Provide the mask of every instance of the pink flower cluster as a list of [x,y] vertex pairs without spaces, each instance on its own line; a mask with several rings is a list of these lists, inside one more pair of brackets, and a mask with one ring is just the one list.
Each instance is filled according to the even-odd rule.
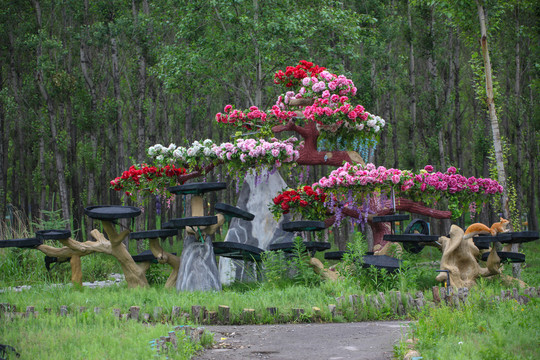
[[323,188],[328,188],[360,186],[369,186],[383,190],[387,190],[393,187],[396,191],[406,192],[416,190],[422,193],[431,193],[444,192],[450,194],[454,194],[463,193],[468,194],[489,195],[498,194],[503,192],[503,188],[497,181],[487,178],[465,177],[456,173],[455,167],[450,167],[446,173],[437,172],[433,172],[433,168],[430,164],[423,170],[416,174],[410,171],[395,169],[387,169],[382,166],[376,167],[372,164],[367,164],[364,168],[361,164],[353,165],[346,163],[343,166],[335,170],[327,177],[320,179],[317,185]]
[[266,112],[260,109],[256,106],[252,106],[248,109],[244,111],[235,109],[230,104],[225,106],[224,113],[216,113],[216,121],[220,123],[232,125],[237,127],[244,128],[251,131],[255,125],[266,123],[268,115],[272,115],[276,117],[280,123],[296,116],[295,112],[289,111],[284,111],[278,105],[274,105],[270,111]]
[[263,139],[239,139],[234,143],[224,143],[220,145],[214,145],[213,150],[219,159],[225,161],[233,161],[239,159],[242,163],[257,164],[261,164],[281,166],[281,163],[295,162],[299,156],[299,151],[295,149],[294,144],[298,139],[293,137],[284,141],[280,141],[273,138],[270,142]]
[[348,96],[339,96],[334,94],[327,98],[317,99],[312,106],[308,106],[304,109],[303,113],[306,118],[316,122],[320,128],[331,126],[333,131],[337,131],[340,127],[345,127],[352,130],[376,134],[386,125],[384,119],[366,112],[362,105],[352,106],[349,102]]
[[313,97],[328,98],[332,95],[343,96],[347,95],[351,96],[355,96],[357,92],[357,89],[354,85],[353,81],[347,78],[343,75],[338,76],[325,70],[318,74],[318,77],[305,77],[301,80],[302,86],[297,94],[292,91],[288,91],[285,95],[284,101],[287,105],[290,99],[297,99],[307,97]]

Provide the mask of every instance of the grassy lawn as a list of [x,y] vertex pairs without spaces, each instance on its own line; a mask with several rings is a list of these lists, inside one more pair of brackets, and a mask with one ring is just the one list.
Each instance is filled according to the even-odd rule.
[[[376,273],[360,269],[347,278],[336,282],[321,282],[313,277],[313,271],[310,267],[300,268],[294,281],[279,281],[284,271],[282,262],[267,262],[267,281],[262,283],[236,283],[220,292],[180,292],[164,289],[162,285],[170,270],[167,266],[154,265],[147,275],[152,287],[143,289],[127,289],[126,284],[95,289],[67,286],[50,286],[56,283],[69,283],[69,263],[59,264],[50,273],[44,270],[43,254],[32,250],[0,249],[0,288],[23,284],[32,284],[33,288],[21,292],[7,291],[0,294],[0,303],[16,304],[18,312],[24,312],[27,306],[34,306],[39,315],[35,318],[0,319],[0,343],[14,346],[24,359],[147,359],[158,355],[150,343],[154,339],[165,336],[177,325],[189,325],[190,321],[182,317],[170,320],[172,306],[180,307],[183,313],[189,313],[193,305],[203,306],[209,311],[217,311],[220,305],[230,306],[230,322],[236,324],[243,323],[242,312],[245,308],[255,309],[258,323],[305,321],[337,322],[410,318],[417,349],[425,359],[540,359],[540,299],[532,299],[525,306],[513,301],[496,301],[494,297],[507,287],[499,281],[482,279],[476,288],[471,289],[468,304],[455,308],[445,306],[429,307],[420,312],[409,308],[405,315],[399,315],[387,304],[379,308],[367,305],[359,310],[348,305],[349,295],[356,294],[368,298],[382,292],[388,300],[390,291],[414,294],[417,290],[424,291],[426,299],[431,299],[431,287],[439,284],[434,281],[436,265],[431,262],[440,258],[440,251],[427,247],[419,254],[413,256],[404,254],[405,271],[399,274]],[[110,272],[120,271],[113,258],[103,255],[94,255],[83,258],[84,281],[101,280]],[[527,261],[522,268],[522,279],[532,286],[540,286],[540,241],[523,244],[523,251]],[[113,309],[119,309],[126,314],[131,306],[140,306],[140,312],[152,315],[157,307],[163,308],[162,317],[149,323],[118,319],[113,316]],[[167,353],[168,359],[190,359],[202,345],[181,337],[178,350]],[[57,316],[61,305],[68,306],[69,315],[64,317]],[[407,351],[404,343],[396,347],[396,355],[401,356]],[[304,314],[299,320],[293,316],[293,309],[304,309]],[[266,310],[271,307],[278,309],[278,316],[274,317]],[[337,304],[337,313],[331,314],[329,304]],[[511,275],[511,266],[505,265],[505,274]],[[98,315],[93,312],[94,307],[102,308]],[[321,309],[316,317],[314,307]],[[79,307],[85,307],[87,311],[79,312]],[[53,309],[51,314],[44,312],[48,308]],[[344,303],[339,304],[338,298],[344,299]]]

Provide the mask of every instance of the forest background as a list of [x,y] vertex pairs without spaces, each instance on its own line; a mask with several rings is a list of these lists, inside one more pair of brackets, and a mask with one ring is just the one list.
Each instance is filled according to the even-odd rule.
[[[370,160],[380,166],[417,170],[430,163],[440,172],[453,165],[465,176],[497,178],[490,121],[487,110],[484,65],[481,52],[478,1],[484,7],[494,80],[495,100],[506,164],[507,187],[515,205],[511,211],[520,224],[527,221],[530,229],[538,229],[539,188],[538,163],[540,133],[539,78],[540,66],[539,25],[540,5],[537,1],[399,0],[304,1],[250,0],[149,1],[145,0],[0,0],[0,219],[11,219],[17,210],[37,221],[53,211],[68,220],[70,229],[88,229],[83,209],[89,205],[121,203],[121,194],[110,189],[109,182],[133,164],[146,162],[146,148],[156,143],[182,145],[210,137],[217,143],[228,141],[233,133],[218,128],[213,116],[229,103],[239,108],[272,106],[281,92],[273,83],[273,73],[304,58],[353,79],[359,91],[355,101],[388,123]],[[185,211],[180,200],[170,208],[155,199],[146,199],[145,219],[137,226],[155,228],[156,212],[167,219]],[[235,185],[210,197],[210,201],[236,204]],[[323,166],[311,168],[308,183],[314,182],[331,170]],[[223,169],[217,168],[207,180],[235,181]]]

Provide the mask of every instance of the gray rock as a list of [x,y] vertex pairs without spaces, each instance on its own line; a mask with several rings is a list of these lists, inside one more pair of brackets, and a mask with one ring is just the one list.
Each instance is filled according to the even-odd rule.
[[181,260],[176,285],[177,291],[194,291],[221,290],[221,285],[215,256],[210,236],[206,236],[204,243],[196,239],[193,235],[185,236]]
[[[272,214],[267,207],[279,191],[288,186],[277,171],[271,174],[266,173],[259,177],[249,174],[245,178],[236,207],[256,215],[252,222],[235,218],[231,221],[228,232],[225,238],[225,242],[236,242],[258,247],[266,251],[270,244],[282,242],[293,241],[294,235],[281,230],[282,217],[279,223],[275,221]],[[222,284],[229,284],[235,280],[246,281],[257,279],[257,273],[253,264],[246,264],[242,261],[232,260],[225,257],[220,257],[219,264],[220,279]]]

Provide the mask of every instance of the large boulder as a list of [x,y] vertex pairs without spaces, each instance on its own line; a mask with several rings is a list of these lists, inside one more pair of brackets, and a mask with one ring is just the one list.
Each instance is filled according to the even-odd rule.
[[[255,215],[254,221],[248,221],[236,218],[231,221],[228,232],[224,241],[229,242],[236,242],[250,245],[266,250],[271,244],[293,240],[294,235],[281,230],[281,222],[289,221],[288,216],[281,218],[279,223],[275,221],[272,214],[269,210],[268,206],[277,193],[288,186],[277,171],[272,173],[267,173],[257,177],[251,174],[246,175],[236,206]],[[219,261],[220,277],[222,284],[228,284],[235,280],[247,281],[257,279],[257,272],[252,264],[221,257]]]

